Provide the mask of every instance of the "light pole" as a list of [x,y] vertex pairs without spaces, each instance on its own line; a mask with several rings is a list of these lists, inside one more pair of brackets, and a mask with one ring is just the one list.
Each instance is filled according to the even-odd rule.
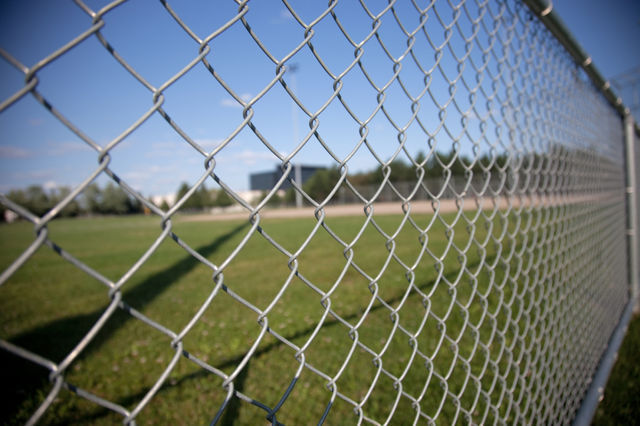
[[[297,106],[292,97],[292,119],[293,141],[294,149],[297,145],[298,139]],[[295,95],[296,89],[296,73],[298,69],[298,64],[294,63],[290,65],[288,70],[291,74],[291,83],[292,91]],[[294,181],[302,188],[302,180],[301,165],[299,161],[294,164]],[[296,203],[296,207],[298,208],[302,207],[302,195],[299,191],[295,191]]]

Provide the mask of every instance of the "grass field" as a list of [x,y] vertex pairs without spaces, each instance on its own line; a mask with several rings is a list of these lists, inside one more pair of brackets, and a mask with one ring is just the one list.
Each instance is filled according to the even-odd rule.
[[618,357],[604,392],[604,397],[595,414],[592,424],[596,426],[635,425],[640,424],[640,364],[637,357],[640,352],[640,315],[636,315],[631,321],[622,345],[618,353]]
[[[426,237],[399,216],[376,216],[376,225],[390,236],[400,228],[392,243],[370,224],[356,240],[365,221],[363,217],[327,218],[327,225],[345,242],[355,241],[353,260],[361,272],[349,266],[330,297],[331,310],[317,335],[313,332],[325,314],[320,292],[328,292],[341,275],[346,263],[343,247],[322,228],[298,256],[299,274],[317,289],[295,276],[268,315],[269,328],[299,347],[307,344],[304,361],[331,378],[338,376],[335,387],[342,395],[362,404],[363,415],[368,419],[395,424],[412,423],[416,415],[410,396],[420,398],[422,411],[445,425],[461,418],[478,423],[492,423],[496,414],[514,420],[514,401],[536,397],[548,379],[543,371],[536,379],[526,369],[545,366],[539,354],[540,336],[552,334],[546,322],[532,319],[531,306],[548,291],[543,285],[524,289],[516,284],[535,273],[517,265],[520,255],[539,244],[520,229],[516,217],[499,212],[492,218],[479,217],[473,225],[455,214],[439,216],[422,215],[411,217],[420,228],[430,227]],[[107,288],[45,246],[0,289],[0,337],[59,363],[103,313],[109,301]],[[176,353],[169,337],[119,309],[64,376],[73,385],[132,410],[155,383]],[[212,271],[168,238],[123,287],[123,301],[165,327],[178,333],[192,318],[213,289]],[[83,262],[115,282],[133,265],[160,234],[160,220],[146,217],[105,217],[54,221],[50,226],[50,239]],[[184,341],[184,350],[229,375],[235,370],[262,330],[256,313],[222,290]],[[141,424],[199,424],[211,421],[226,397],[222,379],[182,356],[161,389],[135,420]],[[272,303],[290,274],[287,255],[280,251],[257,232],[224,271],[224,283],[230,291],[263,311]],[[267,406],[274,407],[286,391],[300,365],[294,349],[267,333],[248,363],[234,380],[235,389]],[[24,423],[50,389],[47,371],[1,350],[2,423]],[[175,219],[174,233],[214,264],[222,264],[251,229],[245,222],[192,222]],[[306,367],[277,414],[277,421],[287,424],[307,424],[321,418],[333,396],[326,379]],[[49,424],[82,423],[101,424],[121,422],[122,417],[63,389],[43,420]],[[291,253],[297,251],[317,223],[315,219],[266,219],[261,229]],[[31,224],[0,225],[0,271],[34,240]],[[265,410],[234,397],[223,413],[222,424],[255,424],[265,419]],[[339,397],[334,400],[326,420],[330,424],[353,423],[358,418],[350,404]],[[356,346],[349,329],[359,323]],[[477,212],[465,212],[469,221]],[[370,351],[383,355],[376,361]]]

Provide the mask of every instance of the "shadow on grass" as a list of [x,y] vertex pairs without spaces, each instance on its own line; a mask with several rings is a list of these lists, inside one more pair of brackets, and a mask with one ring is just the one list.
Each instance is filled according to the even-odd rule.
[[[24,403],[26,399],[41,400],[42,392],[49,388],[50,384],[47,379],[48,371],[10,353],[0,350],[0,380],[2,384],[2,401],[0,412],[0,424],[23,423],[31,413],[20,412],[25,410]],[[59,363],[86,334],[104,312],[106,305],[87,314],[73,316],[57,320],[15,337],[11,342]],[[123,292],[123,300],[128,304],[140,310],[149,304],[183,276],[200,264],[198,260],[188,254],[164,270],[149,277],[137,285]],[[118,309],[111,317],[85,350],[80,354],[79,359],[99,350],[120,327],[133,317]],[[204,258],[210,256],[237,234],[250,224],[244,223],[209,243],[196,249]]]
[[[159,393],[169,389],[169,387],[179,387],[190,381],[206,378],[212,374],[203,369],[181,376],[173,380],[171,385],[165,383],[160,389]],[[222,425],[232,425],[237,417],[243,401],[235,396],[226,408],[220,421]],[[138,393],[124,397],[117,401],[119,405],[127,407],[141,400],[150,388],[144,388]],[[244,357],[246,353],[241,353],[229,358],[214,366],[218,369],[223,371],[228,368],[237,366]],[[234,382],[234,386],[237,391],[242,392],[249,372],[250,362],[245,367]],[[282,346],[281,342],[277,341],[264,345],[257,350],[252,357],[256,358]],[[292,341],[309,335],[315,330],[315,324],[286,336],[287,340]],[[95,412],[82,418],[81,421],[91,421],[99,419],[109,414],[108,410],[97,407]],[[473,263],[467,264],[467,269],[472,269],[483,263],[492,263],[495,259],[497,254],[493,254],[483,259],[479,259]],[[419,289],[423,291],[434,286],[437,280],[433,279],[417,285]],[[329,318],[322,327],[330,328],[343,323],[334,318]],[[357,320],[362,313],[358,311],[341,317],[346,321]],[[457,276],[459,268],[454,268],[444,275],[450,281]],[[403,294],[386,300],[390,306],[402,299]],[[370,312],[375,312],[385,307],[377,303],[372,307]],[[212,418],[215,414],[215,409],[211,414]]]
[[[241,401],[238,397],[233,397],[229,402],[228,406],[226,407],[223,415],[219,423],[223,426],[232,426],[238,417],[241,406]],[[250,358],[242,371],[238,375],[234,381],[234,389],[240,392],[243,392],[245,383],[247,378],[250,366],[251,360]]]

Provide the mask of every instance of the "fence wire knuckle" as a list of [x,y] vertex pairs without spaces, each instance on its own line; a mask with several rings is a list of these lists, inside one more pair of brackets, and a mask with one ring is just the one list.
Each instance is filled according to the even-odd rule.
[[[88,416],[110,416],[129,424],[167,421],[161,404],[193,383],[199,389],[195,403],[213,424],[258,416],[272,424],[329,423],[410,424],[567,423],[581,416],[610,343],[638,292],[638,263],[640,131],[627,107],[612,91],[640,84],[627,75],[602,83],[593,61],[557,38],[548,21],[556,15],[551,3],[522,0],[449,0],[330,1],[322,7],[290,0],[272,4],[299,38],[278,38],[265,32],[264,6],[248,0],[216,5],[224,19],[213,19],[204,27],[176,1],[161,0],[148,15],[185,39],[192,49],[160,73],[153,73],[132,55],[116,30],[136,2],[114,1],[97,10],[78,0],[73,7],[82,14],[85,26],[54,49],[25,65],[22,53],[0,46],[0,61],[23,81],[2,91],[0,118],[9,117],[28,100],[76,138],[93,155],[91,170],[46,212],[38,213],[3,190],[0,206],[34,227],[31,241],[13,259],[1,259],[0,301],[7,312],[20,298],[3,299],[22,272],[37,270],[39,251],[52,249],[61,264],[71,267],[102,293],[104,303],[80,337],[58,358],[48,356],[1,328],[0,352],[47,373],[48,385],[34,388],[23,422],[74,421],[56,407],[62,398],[95,406]],[[121,267],[93,261],[54,231],[54,221],[103,178],[160,220],[155,236]],[[72,67],[71,56],[97,48],[144,94],[147,105],[106,140],[46,85],[55,66]],[[198,160],[198,176],[170,207],[162,208],[143,195],[129,174],[119,172],[126,150],[156,120]],[[178,267],[202,269],[210,281],[188,308],[179,294],[173,303],[182,323],[167,319],[136,299],[139,277],[168,246],[187,257]],[[126,373],[109,375],[123,393],[116,397],[94,383],[105,379],[106,372],[84,370],[105,340],[132,338],[118,332],[133,322],[163,351],[146,385],[135,392]],[[212,184],[241,210],[241,226],[211,244],[225,247],[222,258],[195,246],[181,226],[187,204]],[[226,133],[212,146],[202,141],[175,102],[179,88],[195,76],[204,78],[236,108],[235,121],[225,122],[211,99],[209,118]],[[249,201],[225,172],[225,155],[242,146],[251,137],[279,174],[258,202]],[[282,96],[307,125],[289,146],[272,134],[263,115],[275,96]],[[288,188],[307,208],[286,210],[310,224],[295,238],[272,227],[270,207]],[[309,151],[330,163],[331,187],[319,194],[297,176],[297,166]],[[251,85],[241,86],[225,67],[224,44],[256,63],[255,70],[234,70],[252,76]],[[295,77],[307,73],[317,80],[318,92],[297,87]],[[340,206],[354,207],[348,233],[341,221]],[[157,278],[158,296],[172,281],[168,273]],[[345,130],[338,140],[332,128],[338,114]],[[239,314],[231,319],[215,312],[223,306]],[[254,246],[260,246],[268,265],[254,258]],[[362,157],[376,170],[363,178]],[[73,294],[54,302],[63,311]],[[332,270],[333,276],[320,278],[319,269]],[[233,327],[233,337],[227,339],[223,327]],[[187,113],[201,113],[194,101]],[[224,354],[210,355],[212,344]],[[173,54],[168,43],[162,53]]]

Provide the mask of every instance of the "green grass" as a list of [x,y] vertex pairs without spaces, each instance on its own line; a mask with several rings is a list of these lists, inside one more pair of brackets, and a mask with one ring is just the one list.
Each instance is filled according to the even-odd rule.
[[[506,346],[516,355],[535,351],[545,324],[529,326],[528,307],[513,301],[518,290],[516,277],[527,279],[513,258],[527,238],[512,217],[498,212],[494,218],[479,217],[473,226],[467,224],[476,212],[467,212],[467,219],[453,215],[412,217],[421,229],[430,226],[426,239],[399,216],[376,216],[376,225],[391,235],[401,226],[393,247],[370,223],[353,247],[355,264],[370,277],[377,277],[377,295],[394,309],[402,306],[395,320],[384,305],[376,300],[358,330],[358,341],[376,353],[386,349],[380,361],[387,372],[402,379],[403,392],[417,397],[429,385],[420,405],[427,416],[437,416],[438,423],[450,423],[464,415],[457,405],[467,408],[470,421],[491,423],[496,414],[514,419],[510,400],[526,391],[534,393],[539,388],[512,358],[504,355]],[[108,289],[94,278],[74,267],[46,246],[0,288],[0,337],[59,363],[92,326],[109,304]],[[73,385],[132,410],[155,383],[175,354],[169,337],[118,309],[103,329],[67,371],[64,378]],[[211,271],[168,238],[122,288],[124,302],[176,333],[187,324],[214,288]],[[50,238],[71,254],[115,283],[160,235],[160,219],[140,217],[55,220],[50,226]],[[184,350],[230,375],[261,332],[258,315],[222,290],[184,340]],[[164,385],[136,419],[139,424],[199,424],[211,421],[226,396],[221,379],[182,357]],[[290,274],[287,257],[256,232],[224,271],[224,284],[239,297],[262,310],[271,304]],[[249,362],[234,381],[235,389],[272,408],[278,403],[299,366],[294,350],[267,333]],[[4,423],[23,423],[43,399],[50,387],[46,370],[0,350],[3,401],[0,420]],[[295,275],[267,317],[270,328],[300,347],[308,342],[324,313],[320,295]],[[245,222],[191,222],[177,218],[173,229],[180,238],[214,264],[221,264],[251,230]],[[345,268],[344,249],[322,228],[298,257],[299,273],[323,292],[330,290]],[[305,424],[319,420],[332,398],[325,379],[305,368],[276,418],[286,424]],[[305,352],[305,361],[330,376],[338,374],[355,343],[348,327],[329,313],[324,324]],[[375,286],[353,267],[349,267],[330,297],[332,310],[353,327],[369,306]],[[392,379],[382,372],[363,409],[366,417],[383,423],[390,415],[392,424],[406,424],[415,420],[410,398],[400,394]],[[120,422],[122,417],[63,390],[43,418],[46,424],[81,423],[101,424]],[[342,394],[358,402],[366,395],[379,370],[371,354],[357,345],[336,386]],[[310,219],[264,220],[262,230],[292,254],[300,248],[317,222]],[[33,239],[32,227],[25,222],[0,226],[0,271],[7,267]],[[265,417],[265,411],[235,397],[223,413],[222,424],[255,424]],[[352,242],[364,224],[364,218],[327,218],[327,224],[343,241]],[[350,404],[336,397],[326,421],[330,424],[352,423],[357,419]],[[546,292],[540,286],[518,296],[530,306]],[[414,352],[413,343],[399,328],[418,334],[417,349],[433,360],[430,364]],[[466,381],[467,371],[463,359],[467,359],[472,378]],[[416,265],[411,276],[403,265]],[[391,249],[395,255],[384,270]]]
[[605,388],[604,398],[597,408],[592,425],[635,425],[640,424],[640,364],[637,359],[640,352],[640,316],[636,315],[631,322],[622,345],[618,353],[618,357]]

